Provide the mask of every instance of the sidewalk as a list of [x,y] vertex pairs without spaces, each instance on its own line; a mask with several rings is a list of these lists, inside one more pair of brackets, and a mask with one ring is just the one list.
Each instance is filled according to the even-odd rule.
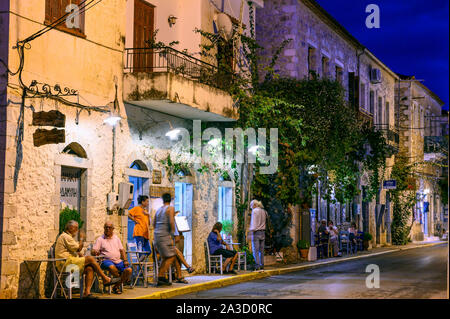
[[186,277],[190,284],[173,284],[171,287],[157,288],[150,285],[148,288],[140,287],[136,287],[132,289],[125,287],[123,294],[119,295],[111,294],[96,294],[99,298],[106,299],[164,299],[199,291],[217,288],[272,276],[305,269],[312,269],[323,265],[357,259],[404,250],[432,246],[448,242],[444,241],[428,242],[413,243],[403,246],[394,246],[374,248],[368,251],[357,252],[357,255],[348,255],[348,256],[323,259],[311,262],[303,262],[296,264],[287,265],[279,263],[275,265],[265,267],[265,270],[259,271],[242,271],[237,275],[211,275],[205,274]]

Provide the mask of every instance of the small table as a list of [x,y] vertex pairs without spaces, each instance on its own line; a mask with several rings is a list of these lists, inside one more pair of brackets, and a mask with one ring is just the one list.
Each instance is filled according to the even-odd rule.
[[[44,259],[24,260],[25,267],[27,271],[31,278],[31,283],[29,287],[25,289],[26,297],[29,293],[34,284],[35,280],[40,269],[42,263],[45,262],[50,262],[55,263],[58,261],[64,261],[67,259],[61,258],[48,258]],[[32,263],[38,263],[38,264],[34,272],[31,270],[29,266]],[[55,286],[52,294],[52,298],[56,289],[57,283],[55,283]],[[59,279],[62,272],[62,271],[56,274]],[[61,282],[58,280],[61,285],[62,286]]]

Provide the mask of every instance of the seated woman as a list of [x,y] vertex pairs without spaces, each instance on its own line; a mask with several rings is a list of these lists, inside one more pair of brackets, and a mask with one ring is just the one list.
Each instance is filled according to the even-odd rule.
[[[210,251],[208,252],[212,255],[221,255],[225,258],[225,262],[223,263],[222,270],[224,273],[233,274],[237,274],[233,269],[233,268],[238,256],[237,252],[231,249],[225,249],[221,246],[224,245],[228,248],[232,248],[222,239],[220,233],[222,229],[222,223],[218,222],[214,224],[211,232],[207,238]],[[230,265],[229,270],[230,271],[226,271],[228,265]]]
[[55,247],[55,258],[63,258],[67,260],[57,262],[57,267],[59,271],[66,268],[69,265],[75,265],[78,267],[80,275],[84,273],[86,276],[85,288],[83,298],[95,298],[90,292],[94,277],[94,271],[102,278],[105,287],[106,286],[117,284],[122,279],[118,278],[110,278],[104,274],[94,257],[90,256],[82,256],[81,251],[84,245],[85,234],[80,232],[80,239],[79,244],[74,238],[78,232],[78,222],[71,220],[65,226],[65,230],[57,239]]

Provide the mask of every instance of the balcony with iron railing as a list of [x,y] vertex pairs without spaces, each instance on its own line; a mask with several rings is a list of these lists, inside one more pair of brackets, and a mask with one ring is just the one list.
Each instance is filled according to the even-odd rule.
[[371,127],[373,125],[373,121],[374,119],[373,114],[368,111],[362,107],[359,107],[358,110],[358,118],[360,121],[368,123]]
[[[229,73],[220,71],[216,66],[169,47],[160,47],[156,48],[125,48],[124,65],[124,101],[140,105],[177,116],[207,120],[224,121],[235,120],[237,115],[230,95],[227,91],[233,80],[233,76]],[[186,108],[187,105],[192,109]]]
[[444,136],[424,136],[424,161],[446,161],[448,154],[448,138]]

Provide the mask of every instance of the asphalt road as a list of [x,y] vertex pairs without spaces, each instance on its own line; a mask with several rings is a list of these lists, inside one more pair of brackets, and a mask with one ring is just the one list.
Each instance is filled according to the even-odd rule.
[[[448,252],[447,243],[442,245],[412,249],[323,266],[315,269],[305,270],[248,282],[217,289],[208,290],[176,297],[178,299],[209,299],[213,298],[224,299],[231,298],[242,299],[257,298],[262,299],[269,298],[280,299],[309,298],[320,299],[343,298],[386,298],[390,299],[405,298],[423,299],[436,298],[447,298],[447,274]],[[366,268],[370,263],[378,266],[380,271],[379,282],[379,288],[367,288],[366,283],[367,276],[374,272],[366,272]],[[369,282],[374,283],[374,279]]]

